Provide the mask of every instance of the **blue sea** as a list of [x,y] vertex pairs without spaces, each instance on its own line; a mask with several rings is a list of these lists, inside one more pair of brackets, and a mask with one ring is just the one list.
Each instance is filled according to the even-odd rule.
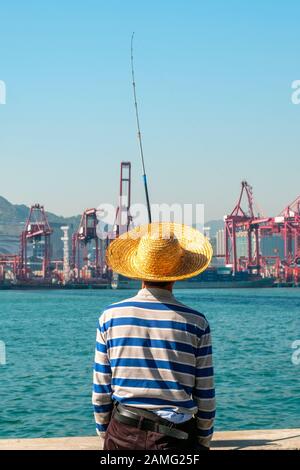
[[[92,370],[97,319],[106,305],[132,295],[134,291],[88,290],[45,290],[41,291],[0,291],[0,340],[6,345],[6,365],[0,365],[0,437],[42,437],[90,435],[95,434],[91,402]],[[216,430],[228,430],[270,428],[291,428],[300,427],[300,366],[292,363],[292,343],[300,338],[300,289],[285,289],[179,290],[175,292],[178,299],[205,314],[210,322],[213,338],[217,402]]]

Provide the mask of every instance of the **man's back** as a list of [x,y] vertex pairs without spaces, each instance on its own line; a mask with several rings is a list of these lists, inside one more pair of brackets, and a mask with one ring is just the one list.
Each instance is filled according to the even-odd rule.
[[98,431],[105,431],[111,409],[111,398],[121,404],[153,411],[168,410],[176,414],[197,415],[199,441],[207,444],[213,431],[212,427],[215,408],[210,329],[206,318],[201,314],[177,301],[170,291],[163,289],[142,289],[135,297],[108,307],[100,318],[97,339],[94,381],[94,398],[95,412]]

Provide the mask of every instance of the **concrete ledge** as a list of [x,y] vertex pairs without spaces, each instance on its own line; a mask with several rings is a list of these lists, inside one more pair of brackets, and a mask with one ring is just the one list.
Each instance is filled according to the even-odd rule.
[[[265,430],[216,432],[212,444],[212,449],[217,450],[235,450],[239,449],[246,450],[300,450],[300,429],[290,429],[288,430]],[[67,437],[63,438],[49,438],[27,439],[0,439],[0,450],[98,450],[102,448],[103,443],[99,437]]]

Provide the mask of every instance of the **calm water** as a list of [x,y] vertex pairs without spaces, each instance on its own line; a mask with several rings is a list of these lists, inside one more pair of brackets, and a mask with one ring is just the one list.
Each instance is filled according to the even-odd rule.
[[[91,387],[96,321],[103,307],[110,303],[131,295],[129,291],[92,291],[0,291],[0,339],[6,343],[7,366],[0,366],[0,437],[39,437],[95,434],[91,404]],[[300,289],[264,289],[260,290],[177,290],[177,296],[180,300],[205,313],[211,324],[213,334],[218,408],[216,424],[217,429],[285,428],[300,427],[300,367],[292,364],[291,360],[293,340],[300,339]]]

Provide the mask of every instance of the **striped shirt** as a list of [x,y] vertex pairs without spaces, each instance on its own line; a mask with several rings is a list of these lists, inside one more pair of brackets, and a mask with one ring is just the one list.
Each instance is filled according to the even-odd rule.
[[109,423],[114,400],[125,405],[156,411],[165,409],[197,417],[198,439],[200,444],[208,446],[213,433],[213,424],[215,413],[215,397],[210,328],[205,316],[177,301],[171,292],[164,289],[150,288],[140,290],[136,296],[109,306],[100,317],[97,332],[94,371],[93,402],[97,433],[103,436]]

